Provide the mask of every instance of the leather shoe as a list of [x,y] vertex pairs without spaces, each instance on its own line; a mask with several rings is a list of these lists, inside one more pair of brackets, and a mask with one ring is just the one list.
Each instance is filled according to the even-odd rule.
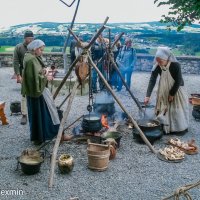
[[27,115],[23,115],[21,119],[21,125],[23,125],[27,124]]

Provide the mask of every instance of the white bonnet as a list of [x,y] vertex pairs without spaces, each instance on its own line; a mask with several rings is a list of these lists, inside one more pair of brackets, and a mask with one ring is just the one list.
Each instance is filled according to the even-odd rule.
[[45,46],[45,44],[42,40],[38,39],[34,40],[30,43],[28,44],[27,49],[30,51],[32,51],[43,46]]
[[171,51],[169,47],[158,47],[154,58],[152,71],[154,71],[156,68],[158,64],[156,60],[156,58],[159,58],[167,61],[174,62],[178,62],[176,58],[172,52]]
[[155,55],[155,58],[159,57],[159,58],[164,60],[168,60],[172,62],[177,62],[177,60],[171,51],[168,47],[159,47],[158,46],[157,51]]

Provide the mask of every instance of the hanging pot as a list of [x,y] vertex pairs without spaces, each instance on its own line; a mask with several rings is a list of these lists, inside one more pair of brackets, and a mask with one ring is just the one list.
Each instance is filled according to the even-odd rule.
[[84,115],[83,118],[82,124],[82,128],[84,132],[97,132],[101,130],[102,126],[101,122],[101,118],[98,115],[94,114],[86,114],[88,115]]

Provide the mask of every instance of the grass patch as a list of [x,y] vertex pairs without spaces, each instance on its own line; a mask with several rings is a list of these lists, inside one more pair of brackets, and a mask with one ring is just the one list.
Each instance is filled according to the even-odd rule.
[[[63,47],[57,46],[46,46],[44,50],[44,52],[62,52]],[[15,46],[0,46],[0,52],[4,53],[9,52],[14,52],[14,50]],[[66,50],[67,54],[69,54],[69,48],[68,46]]]
[[13,52],[15,47],[13,46],[0,46],[0,52],[4,53],[7,52]]

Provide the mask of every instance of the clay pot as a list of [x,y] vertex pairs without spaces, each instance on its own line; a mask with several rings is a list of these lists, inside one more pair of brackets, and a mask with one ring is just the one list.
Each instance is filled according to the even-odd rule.
[[61,173],[63,174],[67,174],[71,172],[74,166],[74,164],[73,157],[67,154],[62,154],[59,158],[58,162],[58,166]]

